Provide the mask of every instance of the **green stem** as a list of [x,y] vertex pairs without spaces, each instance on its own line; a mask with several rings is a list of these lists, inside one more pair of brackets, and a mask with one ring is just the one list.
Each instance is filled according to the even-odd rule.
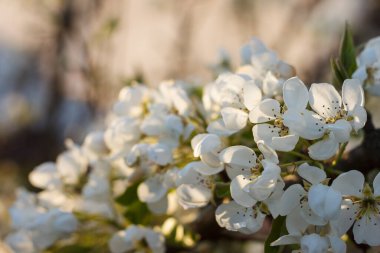
[[312,162],[309,158],[308,160],[304,160],[293,162],[282,164],[281,164],[278,166],[282,168],[290,166],[294,166],[302,164],[306,162]]
[[290,154],[291,154],[291,155],[299,157],[306,160],[310,160],[310,158],[306,155],[296,151],[290,151],[285,153]]

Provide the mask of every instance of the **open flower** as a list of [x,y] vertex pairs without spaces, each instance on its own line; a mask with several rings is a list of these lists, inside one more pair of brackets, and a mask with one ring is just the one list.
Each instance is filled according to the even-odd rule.
[[340,192],[322,183],[326,180],[326,174],[323,170],[305,163],[297,168],[298,175],[305,180],[305,188],[299,184],[293,184],[285,191],[281,199],[281,209],[280,214],[287,216],[286,221],[289,232],[295,234],[305,229],[309,224],[318,225],[324,225],[338,216],[340,211],[340,205],[342,198]]
[[311,158],[318,160],[324,160],[333,156],[338,149],[340,143],[348,142],[352,129],[356,132],[364,126],[366,122],[367,116],[364,106],[364,97],[363,90],[358,80],[352,79],[348,79],[344,81],[342,88],[342,97],[331,84],[324,83],[312,84],[312,85],[309,91],[310,99],[310,105],[314,111],[318,113],[321,118],[321,124],[324,120],[325,125],[322,127],[326,137],[309,147],[309,154]]
[[184,167],[178,174],[177,185],[177,192],[178,200],[182,207],[186,209],[191,208],[195,208],[202,207],[208,204],[212,197],[212,190],[214,186],[213,175],[219,173],[224,167],[213,168],[202,162],[191,162]]
[[338,234],[343,234],[353,225],[354,240],[359,244],[365,243],[371,246],[376,246],[380,245],[380,176],[380,172],[375,178],[373,182],[373,190],[365,181],[363,174],[355,169],[338,176],[333,182],[331,186],[334,189],[342,193],[344,200],[341,207],[341,214],[336,221],[332,221],[332,225],[336,230]]
[[[131,252],[150,251],[153,253],[165,253],[165,239],[163,235],[159,232],[157,232],[149,228],[142,227],[140,226],[130,225],[127,229],[119,231],[113,235],[109,242],[109,248],[112,253],[124,253]],[[146,246],[144,243],[145,240]]]
[[367,42],[363,51],[359,55],[357,59],[358,66],[357,70],[353,73],[353,77],[360,80],[364,88],[370,93],[379,97],[380,93],[380,37],[376,37]]
[[298,253],[346,253],[346,245],[343,240],[336,236],[332,235],[326,235],[322,236],[316,233],[309,233],[311,234],[299,235],[291,235],[293,234],[283,236],[278,239],[271,244],[271,246],[276,246],[294,244],[300,244],[300,250],[296,250],[291,252]]
[[231,231],[237,231],[246,234],[251,234],[256,232],[261,229],[266,215],[261,212],[258,207],[245,207],[238,204],[234,201],[219,205],[215,212],[216,220],[220,227],[223,227]]
[[[310,136],[314,137],[315,127],[313,123],[313,117],[308,117],[308,121],[307,124],[303,124],[302,115],[311,113],[306,110],[308,102],[308,92],[306,87],[300,79],[294,76],[286,81],[283,86],[283,96],[285,104],[281,107],[280,103],[274,99],[266,99],[261,102],[254,108],[250,112],[249,117],[251,122],[255,124],[252,130],[255,141],[264,140],[266,144],[279,151],[289,151],[293,150],[299,139],[299,135],[310,138]],[[321,134],[317,134],[317,138],[321,136]]]

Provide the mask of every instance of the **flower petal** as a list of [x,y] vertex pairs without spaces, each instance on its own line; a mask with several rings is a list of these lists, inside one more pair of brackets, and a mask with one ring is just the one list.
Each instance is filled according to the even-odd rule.
[[340,109],[342,102],[341,97],[335,88],[331,84],[323,83],[313,83],[309,91],[310,106],[321,116],[326,118],[331,117],[335,117]]
[[349,121],[356,133],[359,129],[363,128],[367,120],[367,113],[363,106],[356,106],[352,111],[348,113],[348,115],[353,117],[353,120]]
[[299,138],[299,136],[298,135],[290,134],[288,135],[287,135],[279,137],[273,137],[272,140],[271,146],[276,150],[284,152],[288,152],[293,150],[298,142]]
[[308,103],[309,97],[309,95],[308,90],[303,82],[297,77],[293,77],[285,81],[283,88],[283,95],[284,101],[288,109],[288,110],[297,111],[299,112],[305,110],[306,107]]
[[177,189],[178,201],[181,206],[185,209],[192,208],[197,208],[202,207],[207,205],[212,197],[212,193],[211,193],[210,189],[200,185],[196,185],[182,184]]
[[325,132],[324,126],[325,124],[323,119],[317,114],[309,110],[305,110],[301,112],[289,110],[287,110],[283,115],[284,122],[283,120],[284,125],[288,127],[292,133],[294,133],[305,139],[310,140],[314,140],[322,137]]
[[354,225],[353,230],[355,242],[359,244],[364,243],[369,245],[370,246],[379,246],[380,244],[380,218],[377,213],[371,213],[367,216],[368,215],[363,215]]
[[249,118],[252,123],[262,123],[273,120],[280,116],[280,105],[278,101],[273,99],[266,99],[262,101],[259,104],[251,110],[249,114]]
[[335,190],[328,186],[320,184],[311,186],[309,190],[308,195],[308,199],[309,205],[313,212],[323,218],[327,220],[331,220],[335,218],[339,213],[341,205],[342,197],[341,193]]
[[331,187],[334,189],[340,192],[341,192],[342,195],[347,196],[355,196],[359,198],[363,197],[362,196],[362,191],[364,186],[365,180],[365,179],[362,173],[356,170],[352,170],[341,174],[332,182]]
[[143,182],[138,186],[137,193],[140,200],[140,201],[149,203],[156,202],[162,198],[166,193],[167,192],[167,188],[163,187],[162,183],[163,183],[159,176],[155,176],[149,178]]
[[346,111],[351,111],[357,106],[364,106],[364,93],[363,89],[359,80],[355,79],[346,79],[343,84],[342,89],[342,95],[343,105]]
[[251,207],[255,205],[257,201],[253,198],[245,191],[243,189],[252,182],[251,180],[243,175],[238,175],[238,176],[234,178],[231,182],[230,189],[232,198],[236,201],[235,202],[242,206],[247,207]]
[[262,94],[261,89],[257,86],[253,80],[252,80],[250,81],[249,81],[244,84],[243,91],[244,95],[243,96],[244,100],[244,104],[249,111],[253,109],[254,107],[258,105],[262,98]]
[[192,162],[193,166],[195,170],[196,171],[201,174],[207,176],[214,175],[222,171],[224,168],[223,166],[213,167],[209,166],[206,164],[202,162]]
[[198,157],[203,154],[213,151],[221,146],[221,141],[219,137],[217,135],[213,134],[197,134],[191,141],[191,145],[193,149],[195,158],[196,157]]
[[252,131],[255,143],[261,140],[263,140],[267,145],[271,146],[272,144],[272,138],[275,137],[279,137],[279,133],[281,130],[281,129],[272,125],[265,123],[261,124],[258,124],[253,126]]
[[248,118],[248,114],[242,110],[236,108],[230,107],[226,107],[221,110],[221,114],[226,128],[229,129],[234,130],[234,131],[242,129],[246,126]]
[[350,137],[350,135],[352,128],[350,123],[344,119],[341,119],[332,124],[327,124],[326,123],[325,128],[328,129],[334,133],[335,138],[339,143],[348,142]]
[[341,206],[341,210],[339,215],[337,219],[330,221],[331,227],[334,233],[340,236],[344,235],[350,228],[352,226],[356,219],[355,218],[360,208],[360,204],[353,204],[352,200],[347,199],[343,199]]
[[380,196],[380,173],[378,173],[375,178],[373,182],[374,194],[375,197]]
[[332,132],[330,134],[327,139],[323,139],[315,143],[308,148],[309,152],[308,152],[310,157],[315,160],[326,160],[332,157],[337,151],[339,147],[339,143],[335,138]]
[[266,144],[264,141],[261,140],[257,142],[257,145],[259,149],[263,155],[265,159],[266,160],[276,164],[280,163],[279,162],[277,153],[272,148],[267,145]]
[[313,185],[316,184],[320,183],[324,180],[326,179],[326,172],[321,169],[317,167],[313,166],[311,166],[307,163],[304,163],[297,168],[297,172],[299,176],[306,180]]
[[219,154],[219,158],[221,162],[228,164],[231,164],[249,168],[253,167],[256,165],[256,161],[257,157],[255,153],[252,149],[245,146],[239,145],[235,146],[231,146],[225,149]]
[[306,192],[303,187],[299,184],[295,184],[290,186],[290,187],[286,189],[280,201],[281,206],[280,211],[280,215],[285,216],[291,213],[294,209],[298,207],[300,202],[300,199],[306,195]]

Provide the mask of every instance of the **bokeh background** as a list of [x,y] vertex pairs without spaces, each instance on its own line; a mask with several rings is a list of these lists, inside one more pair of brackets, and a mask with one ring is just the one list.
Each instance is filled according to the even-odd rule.
[[[212,68],[221,60],[228,58],[234,67],[239,65],[239,48],[253,36],[259,37],[283,59],[296,67],[298,76],[307,84],[330,81],[330,58],[337,55],[340,39],[346,21],[351,25],[356,44],[359,45],[372,37],[380,35],[380,0],[275,0],[269,1],[256,0],[0,0],[0,238],[7,231],[6,210],[14,196],[14,189],[19,185],[30,187],[27,183],[28,172],[41,162],[55,159],[56,155],[64,149],[64,139],[69,138],[81,143],[86,132],[92,129],[102,128],[102,119],[120,88],[135,79],[142,80],[148,85],[157,85],[162,79],[179,78],[203,85],[214,78]],[[372,98],[369,102],[376,122],[380,122],[380,113],[375,110],[380,100]]]

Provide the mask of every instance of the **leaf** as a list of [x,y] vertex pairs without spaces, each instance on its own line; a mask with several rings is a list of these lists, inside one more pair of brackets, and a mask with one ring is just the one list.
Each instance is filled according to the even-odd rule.
[[230,196],[230,184],[228,183],[217,183],[215,189],[215,193],[216,197],[221,198],[227,197]]
[[128,206],[126,211],[123,214],[125,218],[129,221],[134,224],[139,224],[144,225],[148,224],[151,220],[151,215],[149,210],[146,204],[139,201],[136,202]]
[[347,73],[348,76],[345,78],[351,78],[353,73],[357,69],[356,58],[356,51],[351,30],[348,24],[346,24],[345,29],[345,31],[343,37],[341,41],[339,57],[339,60],[342,65],[342,66]]
[[265,242],[264,248],[264,252],[267,253],[278,253],[280,250],[280,246],[270,246],[270,244],[276,240],[283,234],[284,234],[284,230],[286,230],[285,225],[285,221],[286,217],[284,216],[278,216],[277,218],[273,220],[272,225],[271,231]]

